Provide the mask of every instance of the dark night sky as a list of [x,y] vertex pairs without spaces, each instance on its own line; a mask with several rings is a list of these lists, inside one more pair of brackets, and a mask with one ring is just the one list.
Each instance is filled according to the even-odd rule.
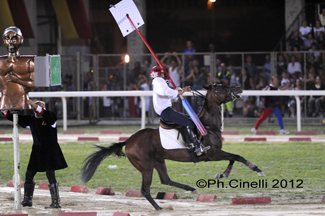
[[[145,23],[147,31],[146,38],[153,50],[157,53],[163,53],[167,51],[182,52],[186,47],[186,40],[192,40],[196,48],[197,52],[207,52],[209,43],[215,44],[217,52],[256,51],[272,51],[285,32],[285,0],[216,0],[213,9],[209,10],[207,7],[207,0],[146,0],[147,14]],[[95,21],[92,23],[95,34],[97,35],[104,53],[122,53],[126,52],[126,38],[123,38],[118,28],[114,19],[108,11],[109,5],[118,3],[120,0],[105,1],[90,1],[92,12],[92,17]],[[321,2],[320,0],[305,0],[306,3],[314,3]],[[307,11],[307,17],[314,11]],[[101,50],[92,50],[97,53]]]
[[186,1],[163,0],[156,0],[147,2],[147,39],[149,43],[156,52],[174,51],[180,52],[185,48],[186,40],[192,40],[195,45],[197,52],[204,52],[208,51],[208,43],[214,43],[220,52],[247,51],[269,51],[273,49],[285,31],[284,20],[284,1],[264,0],[217,0],[211,10],[207,9],[207,0],[197,1],[190,1],[186,5]]

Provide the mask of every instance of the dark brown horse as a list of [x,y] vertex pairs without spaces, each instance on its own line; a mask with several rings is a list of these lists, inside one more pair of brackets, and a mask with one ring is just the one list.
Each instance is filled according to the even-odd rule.
[[83,163],[82,174],[81,178],[84,183],[88,182],[92,177],[98,166],[107,156],[114,155],[121,157],[126,155],[122,151],[123,146],[125,146],[125,153],[129,160],[135,168],[139,170],[142,175],[142,181],[141,192],[146,199],[151,203],[156,210],[160,210],[161,208],[150,195],[150,186],[151,186],[153,170],[156,169],[159,175],[162,184],[173,186],[195,193],[197,193],[195,188],[179,183],[172,181],[168,175],[165,159],[182,162],[218,161],[223,160],[229,160],[230,162],[226,170],[221,174],[217,174],[214,178],[219,178],[228,177],[235,161],[242,162],[252,170],[257,172],[259,176],[265,176],[263,172],[255,165],[249,161],[238,155],[232,154],[221,150],[222,146],[221,125],[221,113],[220,104],[240,98],[239,94],[243,91],[238,87],[230,87],[226,85],[214,85],[204,86],[207,91],[206,96],[200,96],[205,98],[202,109],[198,115],[202,123],[206,127],[208,134],[202,137],[202,143],[206,146],[211,146],[207,153],[199,156],[187,149],[183,149],[167,150],[162,147],[158,129],[143,129],[133,134],[127,141],[113,144],[107,147],[97,146],[100,150],[88,156]]

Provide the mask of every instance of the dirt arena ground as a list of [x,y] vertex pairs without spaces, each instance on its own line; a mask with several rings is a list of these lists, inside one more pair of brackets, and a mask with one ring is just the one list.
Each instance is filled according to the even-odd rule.
[[43,208],[50,203],[50,196],[49,191],[40,189],[35,189],[33,203],[33,207],[24,208],[23,210],[14,210],[14,188],[0,185],[0,214],[28,214],[29,216],[50,215],[56,216],[61,212],[97,212],[97,216],[111,216],[115,212],[121,212],[130,213],[131,216],[138,216],[142,215],[153,216],[190,216],[195,215],[199,216],[208,215],[214,216],[218,215],[239,216],[237,215],[254,216],[266,216],[275,215],[282,216],[325,215],[325,204],[320,199],[310,203],[277,203],[265,204],[235,205],[231,203],[231,199],[227,201],[209,203],[207,202],[199,202],[194,199],[160,200],[156,200],[159,205],[165,209],[156,212],[145,198],[126,197],[125,194],[118,192],[114,196],[100,195],[95,194],[95,190],[90,190],[87,194],[83,193],[77,193],[69,192],[70,188],[66,187],[60,187],[60,191],[62,210],[48,210]]

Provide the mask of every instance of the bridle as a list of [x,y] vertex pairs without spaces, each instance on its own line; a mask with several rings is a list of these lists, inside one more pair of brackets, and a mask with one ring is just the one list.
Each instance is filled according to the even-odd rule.
[[[217,103],[219,106],[223,103],[218,104],[218,103],[210,99],[195,89],[194,89],[191,87],[190,87],[192,92],[194,96],[198,96],[205,99],[210,101],[211,102]],[[222,91],[227,91],[227,94],[230,94],[232,99],[230,100],[234,102],[236,100],[241,96],[236,95],[233,91],[232,93],[229,87],[227,90],[222,89]],[[218,97],[220,97],[217,94],[215,95]],[[206,90],[209,91],[213,91],[211,90]],[[218,92],[217,89],[216,92]]]

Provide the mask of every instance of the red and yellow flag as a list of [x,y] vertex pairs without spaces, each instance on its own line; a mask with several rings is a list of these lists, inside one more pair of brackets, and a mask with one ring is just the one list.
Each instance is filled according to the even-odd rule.
[[0,0],[0,27],[1,35],[5,29],[10,26],[15,26],[21,29],[24,38],[34,38],[33,30],[30,21],[26,8],[24,0]]
[[52,2],[56,15],[58,21],[62,31],[64,38],[93,38],[93,34],[85,8],[83,0],[52,0]]

